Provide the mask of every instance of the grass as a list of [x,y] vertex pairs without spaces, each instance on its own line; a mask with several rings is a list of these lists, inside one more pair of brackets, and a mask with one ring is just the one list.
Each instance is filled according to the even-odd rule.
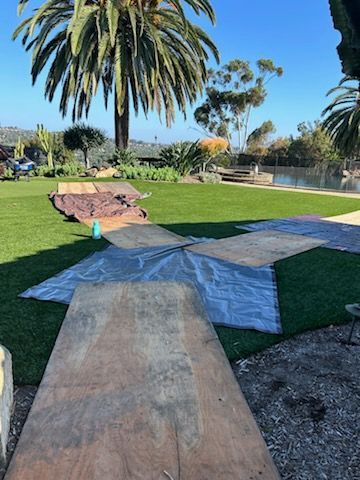
[[[80,224],[68,221],[53,208],[47,197],[48,193],[56,188],[56,181],[49,179],[37,179],[30,182],[0,183],[0,342],[9,348],[13,355],[15,383],[20,384],[37,384],[40,380],[66,311],[66,306],[59,304],[20,299],[17,295],[27,288],[42,281],[77,262],[95,250],[104,248],[106,241],[95,242],[90,238],[88,229]],[[234,235],[240,232],[233,227],[243,222],[310,213],[326,216],[342,214],[359,209],[359,200],[355,199],[223,185],[202,185],[164,184],[133,182],[134,186],[143,191],[151,191],[153,195],[141,203],[149,211],[151,220],[179,234],[208,236],[218,238]],[[348,318],[343,305],[360,300],[360,256],[320,248],[277,263],[276,267],[279,289],[279,297],[284,335],[280,336],[222,328],[217,329],[221,341],[230,360],[234,360],[258,351],[302,331],[327,325],[348,322]]]

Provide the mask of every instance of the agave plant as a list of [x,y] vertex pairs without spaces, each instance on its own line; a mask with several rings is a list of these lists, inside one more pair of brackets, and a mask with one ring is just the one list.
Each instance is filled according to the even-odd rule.
[[360,86],[358,81],[354,84],[354,79],[350,77],[345,77],[338,86],[329,91],[328,95],[340,92],[329,106],[324,110],[323,115],[327,115],[324,123],[324,127],[332,139],[334,144],[342,153],[350,158],[356,157],[360,152]]
[[172,167],[178,171],[182,177],[188,175],[197,168],[201,167],[203,162],[205,161],[205,156],[198,142],[178,142],[164,148],[160,152],[160,157],[166,165]]
[[[146,115],[150,110],[156,110],[160,115],[164,111],[168,127],[173,122],[176,106],[185,115],[187,102],[193,103],[207,79],[206,63],[211,53],[218,59],[217,49],[206,33],[186,17],[184,6],[190,7],[196,15],[205,14],[214,24],[215,16],[209,0],[46,0],[31,16],[21,23],[14,33],[14,39],[22,34],[22,41],[27,50],[32,50],[32,79],[36,81],[46,65],[50,65],[45,84],[45,97],[52,101],[57,90],[61,88],[60,110],[63,115],[68,114],[69,102],[73,102],[72,112],[74,120],[88,114],[94,96],[102,84],[106,107],[113,92],[115,100],[115,129],[116,145],[125,150],[128,145],[130,99],[136,113],[142,108]],[[19,0],[19,14],[31,0]]]

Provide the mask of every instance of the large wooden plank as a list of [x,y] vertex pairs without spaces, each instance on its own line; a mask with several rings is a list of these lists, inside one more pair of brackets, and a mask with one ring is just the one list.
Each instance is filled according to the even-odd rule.
[[[101,217],[96,219],[100,222],[101,228],[101,232],[106,236],[105,234],[112,231],[117,230],[128,227],[134,224],[146,225],[151,223],[146,219],[142,218],[138,216],[128,215],[124,215],[119,217]],[[85,219],[81,222],[91,228],[95,219],[89,218],[90,219]]]
[[149,247],[165,245],[171,245],[186,242],[186,239],[159,226],[151,223],[126,221],[124,217],[124,222],[120,224],[118,229],[112,230],[105,232],[103,236],[111,243],[120,248],[128,249],[142,247]]
[[6,480],[198,480],[270,480],[279,478],[265,444],[232,372],[215,332],[204,311],[197,291],[190,284],[162,283],[150,283],[82,285],[78,287],[60,332],[33,406],[6,476]]
[[225,260],[242,265],[257,267],[267,265],[312,249],[328,242],[301,235],[290,234],[274,230],[267,230],[230,237],[212,242],[185,247],[192,251],[201,254]]
[[58,193],[61,194],[90,194],[97,193],[97,190],[94,185],[93,182],[59,182],[58,185]]
[[140,198],[141,196],[140,192],[137,190],[130,184],[126,182],[122,182],[94,182],[94,185],[97,191],[101,193],[110,192],[116,195],[120,195],[129,196],[134,198]]

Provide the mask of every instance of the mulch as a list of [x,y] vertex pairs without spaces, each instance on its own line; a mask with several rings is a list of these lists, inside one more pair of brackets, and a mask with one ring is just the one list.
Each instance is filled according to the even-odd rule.
[[347,345],[350,325],[327,328],[303,334],[281,343],[249,358],[238,362],[233,367],[242,389],[281,475],[282,480],[360,480],[360,324],[353,337],[354,343]]

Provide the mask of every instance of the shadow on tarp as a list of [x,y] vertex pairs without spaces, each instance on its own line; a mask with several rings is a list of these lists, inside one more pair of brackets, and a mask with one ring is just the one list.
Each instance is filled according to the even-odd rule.
[[[269,335],[256,332],[216,327],[221,341],[230,360],[236,360],[268,347],[286,338],[303,331],[333,324],[345,323],[350,320],[344,309],[345,304],[358,302],[360,298],[360,282],[357,281],[360,269],[360,256],[319,248],[282,261],[276,264],[283,335]],[[18,298],[19,294],[28,288],[41,282],[78,262],[95,251],[102,249],[109,244],[103,240],[95,242],[89,238],[79,239],[74,236],[74,243],[43,251],[34,255],[24,256],[11,262],[0,264],[0,340],[13,354],[15,384],[38,384],[40,380],[67,309],[66,305]],[[206,236],[216,238],[234,235],[242,232],[234,229],[235,225],[254,222],[254,218],[246,221],[161,225],[176,233],[183,235]]]

